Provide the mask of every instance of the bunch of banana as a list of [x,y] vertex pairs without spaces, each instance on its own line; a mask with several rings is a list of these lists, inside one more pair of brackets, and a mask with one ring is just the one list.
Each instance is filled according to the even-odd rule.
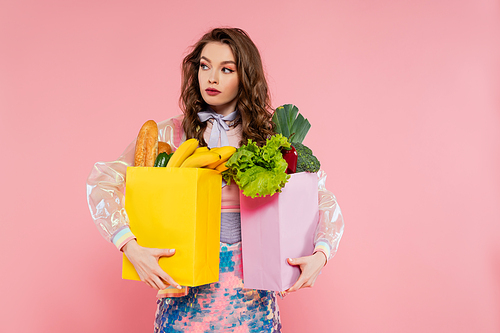
[[204,168],[214,169],[219,172],[221,172],[227,169],[224,164],[236,150],[233,146],[227,146],[210,149],[206,147],[198,147],[199,141],[193,138],[182,143],[174,153],[168,162],[167,167]]
[[216,153],[220,155],[220,160],[207,165],[206,168],[214,169],[220,173],[228,169],[225,165],[226,161],[236,152],[236,148],[231,146],[224,146],[222,147],[214,148],[209,151],[212,152]]

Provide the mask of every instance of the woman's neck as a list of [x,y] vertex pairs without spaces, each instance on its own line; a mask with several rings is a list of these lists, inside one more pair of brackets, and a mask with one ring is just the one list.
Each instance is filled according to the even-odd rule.
[[215,112],[222,115],[222,116],[226,116],[235,111],[237,103],[237,101],[231,101],[233,102],[222,105],[219,105],[215,106],[209,105],[209,109],[210,108]]

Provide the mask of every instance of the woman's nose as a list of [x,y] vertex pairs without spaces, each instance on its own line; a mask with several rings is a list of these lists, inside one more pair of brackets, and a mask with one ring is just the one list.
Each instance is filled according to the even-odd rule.
[[212,71],[209,76],[209,82],[212,83],[218,83],[218,79],[216,71]]

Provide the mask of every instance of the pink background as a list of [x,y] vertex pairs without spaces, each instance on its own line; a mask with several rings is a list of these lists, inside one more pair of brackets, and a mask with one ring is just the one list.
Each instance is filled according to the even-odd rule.
[[336,194],[345,216],[346,230],[337,256],[327,265],[314,288],[293,294],[280,302],[284,332],[500,332],[500,308],[500,152],[500,2],[493,0],[447,1],[210,1],[1,1],[0,6],[0,135],[2,156],[0,332],[151,332],[155,308],[155,292],[144,284],[120,280],[121,254],[103,240],[90,219],[85,197],[85,180],[94,162],[116,158],[148,118],[159,121],[179,113],[177,105],[180,81],[179,64],[188,47],[211,27],[222,25],[243,27],[261,50],[273,95],[273,106],[294,102],[313,125],[305,143],[313,148],[329,175],[328,187]]

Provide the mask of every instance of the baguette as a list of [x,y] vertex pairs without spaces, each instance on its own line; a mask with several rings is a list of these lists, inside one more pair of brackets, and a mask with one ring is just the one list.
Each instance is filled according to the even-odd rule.
[[148,167],[153,167],[156,158],[158,154],[158,128],[156,122],[152,120],[149,120],[143,124],[138,135],[136,143],[134,163],[135,166]]

